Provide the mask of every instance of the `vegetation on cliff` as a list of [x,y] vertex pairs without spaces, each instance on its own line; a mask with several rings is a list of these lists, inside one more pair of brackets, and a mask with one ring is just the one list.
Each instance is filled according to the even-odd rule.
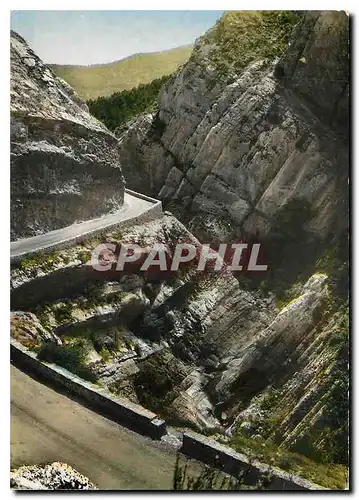
[[201,491],[224,490],[228,491],[247,490],[266,490],[270,480],[270,477],[266,475],[253,486],[246,485],[246,478],[249,472],[245,470],[239,471],[236,477],[227,475],[220,471],[206,465],[202,469],[198,475],[189,474],[188,469],[188,464],[181,465],[180,456],[178,453],[176,460],[173,476],[173,491]]
[[146,84],[141,84],[137,87],[130,90],[125,90],[121,92],[115,93],[108,97],[99,97],[93,100],[89,100],[87,104],[92,115],[93,115],[101,121],[112,131],[119,134],[126,123],[133,118],[141,113],[153,111],[155,110],[159,93],[161,88],[168,80],[171,76],[163,76],[162,78],[156,79]]
[[63,346],[59,346],[52,342],[43,343],[37,351],[38,357],[39,360],[59,365],[82,378],[94,382],[97,378],[90,369],[86,366],[85,361],[87,350],[86,344],[80,339],[79,341],[75,342],[71,345]]
[[202,46],[207,44],[210,48],[208,58],[210,62],[221,74],[226,75],[231,72],[238,72],[254,61],[261,60],[269,62],[282,55],[288,46],[293,29],[300,19],[300,15],[294,11],[234,11],[225,13],[219,20],[212,29],[200,38],[192,53],[195,59]]
[[[278,193],[260,206],[253,222],[222,217],[227,224],[254,239],[260,217],[269,228],[262,242],[268,257],[269,269],[268,275],[239,276],[240,287],[233,287],[234,298],[241,297],[234,306],[222,290],[230,288],[209,279],[208,289],[199,289],[200,280],[178,276],[178,281],[138,281],[138,301],[131,306],[131,320],[124,314],[129,290],[104,293],[104,287],[90,286],[82,290],[68,286],[66,293],[60,288],[53,300],[72,294],[71,300],[35,311],[43,324],[49,316],[68,335],[86,337],[91,343],[93,358],[107,370],[127,339],[119,329],[113,333],[107,324],[101,331],[95,321],[82,331],[84,321],[105,316],[104,305],[116,316],[116,321],[138,337],[141,342],[132,346],[130,337],[124,357],[131,356],[128,372],[110,385],[120,394],[131,397],[175,425],[200,425],[197,414],[218,419],[221,434],[229,424],[238,425],[236,436],[230,444],[235,448],[280,468],[302,475],[319,484],[336,489],[345,487],[348,456],[348,357],[349,312],[348,307],[348,235],[345,228],[347,186],[345,156],[335,164],[328,145],[336,135],[322,127],[313,115],[295,111],[301,94],[274,107],[271,89],[264,101],[260,101],[261,83],[250,88],[243,79],[243,88],[232,85],[231,93],[203,105],[201,98],[209,94],[211,81],[229,83],[231,77],[256,60],[271,62],[286,52],[293,28],[301,18],[300,14],[287,11],[227,12],[211,31],[197,42],[191,64],[164,88],[161,101],[178,104],[165,121],[147,116],[141,118],[149,124],[142,135],[147,146],[152,142],[154,149],[144,149],[143,161],[130,158],[128,171],[138,168],[141,187],[162,168],[163,159],[174,165],[175,185],[184,182],[187,166],[192,176],[215,164],[215,152],[221,157],[218,172],[229,182],[221,184],[221,178],[210,179],[214,186],[200,200],[208,201],[224,200],[210,206],[209,215],[212,224],[221,208],[237,212],[236,204],[226,201],[242,197],[232,177],[242,181],[250,171],[250,190],[263,182],[267,192]],[[154,110],[161,87],[171,77],[166,76],[133,89],[89,101],[90,111],[119,136],[133,116]],[[86,357],[76,342],[65,340],[63,347],[43,347],[39,355],[79,373]],[[56,253],[50,257],[23,259],[17,272],[38,279],[38,266],[51,275],[63,261]],[[223,355],[224,350],[237,349],[234,360],[239,361],[247,352],[240,344],[243,334],[248,334],[249,345],[255,355],[248,357],[250,369],[242,372]],[[190,219],[196,209],[185,202],[181,207],[181,219],[201,241],[205,241]],[[304,299],[299,301],[309,277],[325,279],[323,288],[310,290]],[[274,315],[279,317],[272,334],[260,344],[251,343],[262,330],[265,335]],[[283,175],[282,181],[267,169],[284,153],[278,168]],[[137,231],[142,246],[150,244],[152,231]],[[249,153],[246,160],[235,144],[248,139]],[[193,393],[208,397],[208,414],[197,402]],[[329,187],[339,172],[341,184],[322,192],[315,184]],[[176,132],[184,129],[194,116],[203,121],[192,125],[182,137]],[[211,309],[223,312],[208,323],[204,313]],[[90,256],[82,249],[75,260],[84,265]],[[205,377],[185,379],[198,366]],[[186,489],[204,489],[202,481],[193,480]],[[265,175],[249,170],[258,160]],[[343,211],[329,201],[334,198],[345,204]],[[249,102],[239,100],[235,92],[250,95]],[[197,196],[191,182],[188,203]],[[242,422],[247,433],[241,434],[241,412],[247,411]],[[280,194],[283,187],[290,192],[284,202]],[[248,309],[235,309],[240,302],[248,302]],[[134,140],[127,149],[142,150]],[[119,375],[121,358],[111,373]],[[152,352],[152,342],[161,348],[162,352]],[[208,231],[210,237],[216,234],[215,223]],[[142,128],[130,125],[134,136]],[[171,231],[171,240],[181,241],[182,229],[177,239]],[[269,360],[268,367],[261,371],[261,362]],[[209,72],[197,71],[197,62]],[[173,144],[183,152],[183,162]],[[214,76],[201,82],[202,74]],[[201,111],[208,104],[207,119]],[[265,194],[258,192],[251,204]],[[25,300],[36,302],[28,292]],[[312,64],[316,72],[318,53]],[[171,144],[165,144],[165,137],[172,137]],[[218,185],[223,187],[223,193],[216,193]],[[329,216],[333,207],[339,215]],[[281,151],[292,142],[289,152]],[[253,325],[245,321],[253,315]],[[198,177],[204,188],[209,184]],[[211,346],[213,337],[220,344]],[[220,386],[224,374],[229,378]],[[164,340],[168,342],[167,349],[160,343]],[[222,121],[221,114],[232,119]],[[247,287],[251,294],[241,293]],[[300,158],[290,163],[289,157]]]
[[179,394],[178,387],[186,375],[174,358],[170,353],[162,351],[160,354],[149,357],[139,365],[140,370],[134,381],[134,385],[137,397],[141,404],[155,412],[159,413],[168,419],[171,416],[168,409],[173,401]]
[[[253,61],[261,59],[269,62],[282,55],[288,44],[293,28],[298,21],[300,16],[292,11],[241,11],[225,13],[214,27],[200,39],[193,53],[194,59],[199,49],[204,44],[210,44],[209,60],[216,68],[219,74],[227,75],[231,70],[238,71]],[[107,126],[110,130],[120,132],[124,124],[139,114],[150,111],[155,108],[159,92],[162,86],[169,80],[170,76],[169,72],[164,76],[142,84],[136,87],[118,92],[111,95],[107,92],[102,93],[96,98],[91,97],[88,101],[90,112]]]
[[330,489],[344,489],[347,484],[347,468],[340,464],[330,464],[318,463],[298,453],[293,452],[281,447],[270,441],[257,438],[255,439],[246,437],[238,433],[232,441],[231,446],[240,452],[247,454],[250,458],[258,460],[289,472],[303,477],[315,483]]

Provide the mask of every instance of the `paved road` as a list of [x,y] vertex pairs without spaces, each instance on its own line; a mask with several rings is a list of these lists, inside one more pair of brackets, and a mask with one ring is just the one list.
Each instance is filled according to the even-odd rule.
[[154,202],[148,201],[137,197],[125,192],[123,207],[118,212],[95,219],[76,224],[60,229],[48,232],[45,234],[29,238],[26,238],[11,242],[10,253],[11,258],[17,257],[23,254],[37,251],[55,244],[67,241],[71,239],[96,230],[102,228],[137,217],[149,209],[154,206]]
[[85,475],[101,489],[171,489],[175,454],[155,446],[150,439],[132,432],[82,406],[74,401],[33,379],[13,366],[11,366],[11,466],[15,468],[24,464],[37,464],[46,462],[61,461],[66,462]]

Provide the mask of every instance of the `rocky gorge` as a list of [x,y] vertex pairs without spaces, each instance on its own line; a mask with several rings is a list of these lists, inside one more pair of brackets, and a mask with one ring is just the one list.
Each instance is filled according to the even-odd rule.
[[[156,219],[105,232],[102,241],[146,245],[164,243],[171,249],[176,242],[210,243],[215,250],[219,243],[254,238],[264,243],[269,259],[269,272],[262,276],[199,271],[190,265],[169,276],[137,272],[94,273],[90,254],[100,241],[97,237],[50,254],[30,256],[11,267],[11,336],[36,352],[46,361],[55,362],[154,411],[179,428],[192,427],[241,449],[251,449],[251,443],[272,443],[278,449],[299,453],[321,464],[331,464],[329,487],[342,488],[345,475],[340,467],[347,463],[348,415],[348,154],[349,99],[348,16],[343,12],[314,12],[258,18],[253,13],[226,13],[217,24],[197,42],[190,59],[162,88],[156,113],[138,116],[117,139],[86,111],[85,104],[46,67],[17,34],[13,35],[14,52],[11,75],[18,86],[29,89],[27,104],[20,109],[19,95],[14,97],[14,174],[13,239],[67,225],[78,219],[92,218],[122,205],[124,182],[132,189],[160,198],[168,210]],[[254,54],[246,57],[247,39],[241,39],[243,22],[261,36]],[[48,78],[35,98],[32,93],[39,77],[26,62],[29,56]],[[266,34],[274,32],[283,36],[273,39],[274,53],[265,53]],[[64,196],[56,190],[68,183],[78,186],[75,193],[68,189]],[[31,161],[38,173],[29,183]],[[41,102],[41,118],[29,105],[39,108]]]
[[[129,184],[135,188],[146,178],[147,192],[159,197],[202,242],[209,242],[216,250],[220,242],[237,241],[241,238],[259,238],[266,247],[270,268],[265,279],[239,279],[240,285],[265,295],[273,293],[284,307],[267,322],[267,327],[250,334],[248,345],[242,344],[243,333],[234,341],[240,351],[217,378],[216,399],[227,415],[229,400],[232,412],[240,412],[236,419],[254,419],[257,424],[243,423],[253,436],[261,418],[260,403],[251,403],[244,409],[253,396],[270,385],[275,394],[271,401],[272,426],[267,435],[275,434],[280,441],[303,450],[303,442],[323,420],[323,405],[329,394],[318,378],[337,370],[336,355],[328,345],[333,331],[345,331],[338,324],[348,325],[347,315],[332,305],[339,295],[344,305],[347,297],[348,237],[349,45],[349,20],[345,12],[309,11],[304,13],[286,12],[277,16],[267,11],[259,21],[256,13],[226,13],[213,28],[197,41],[189,62],[178,71],[160,92],[157,113],[144,115],[129,124],[127,131],[119,136],[121,164]],[[277,41],[277,23],[281,23],[279,41],[287,37],[288,45],[284,49]],[[257,41],[255,50],[248,39],[248,33]],[[278,365],[278,358],[284,361],[285,369]],[[277,377],[283,377],[276,390]],[[319,444],[321,431],[316,430]],[[268,49],[267,39],[274,43]]]

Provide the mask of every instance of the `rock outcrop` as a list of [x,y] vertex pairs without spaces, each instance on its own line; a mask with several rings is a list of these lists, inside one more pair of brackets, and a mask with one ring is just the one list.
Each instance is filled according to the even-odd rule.
[[[79,336],[86,340],[88,349],[87,361],[102,384],[119,389],[127,386],[128,380],[135,379],[144,360],[163,351],[170,353],[165,365],[172,359],[173,368],[169,369],[169,376],[175,378],[175,373],[180,372],[178,380],[183,397],[177,401],[188,420],[205,427],[217,424],[212,404],[203,390],[211,378],[209,374],[221,366],[222,358],[233,359],[254,336],[269,325],[277,310],[272,297],[265,298],[258,294],[254,295],[240,288],[237,280],[229,273],[205,273],[190,266],[173,275],[129,274],[119,272],[111,274],[94,272],[89,260],[76,258],[85,253],[89,256],[94,244],[90,240],[86,246],[82,245],[54,252],[48,259],[26,260],[12,270],[12,308],[29,310],[57,337],[76,340]],[[175,240],[184,241],[200,246],[199,241],[173,216],[165,214],[160,218],[122,230],[120,236],[116,231],[107,233],[105,241],[138,242],[145,241],[147,245],[162,243],[171,246]],[[14,331],[22,343],[28,342],[24,328]],[[175,399],[178,392],[174,392],[169,399]]]
[[[160,94],[158,114],[139,117],[120,138],[120,157],[128,185],[135,189],[145,189],[177,209],[174,213],[178,214],[196,236],[209,239],[218,238],[233,239],[244,233],[265,236],[273,226],[281,209],[294,200],[309,204],[312,216],[302,223],[318,238],[325,238],[328,234],[342,229],[347,224],[348,132],[348,93],[349,75],[348,44],[348,16],[343,12],[312,12],[306,13],[295,28],[289,47],[279,61],[272,64],[255,60],[242,70],[230,72],[225,79],[212,60],[213,47],[221,41],[220,27],[214,28],[200,39],[189,61],[164,87]],[[238,39],[245,35],[239,30]]]
[[23,466],[15,470],[11,471],[10,480],[10,484],[11,488],[18,490],[97,490],[97,487],[91,483],[89,479],[84,476],[68,465],[60,462],[56,462],[46,465],[41,465]]
[[91,219],[121,208],[124,194],[124,179],[121,171],[117,146],[117,139],[97,120],[89,114],[87,106],[67,83],[57,78],[17,33],[11,31],[11,240],[31,236],[69,225],[77,221]]

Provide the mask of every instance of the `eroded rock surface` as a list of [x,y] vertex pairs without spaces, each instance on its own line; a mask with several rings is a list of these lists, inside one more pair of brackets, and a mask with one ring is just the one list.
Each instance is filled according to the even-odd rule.
[[61,345],[61,339],[51,330],[46,329],[39,320],[36,315],[30,312],[18,311],[11,311],[10,331],[11,337],[18,341],[25,346],[33,348],[41,345],[41,343],[49,341],[54,342],[59,345]]
[[57,78],[17,33],[11,32],[11,236],[12,240],[32,236],[69,225],[77,221],[91,219],[119,209],[123,205],[124,187],[124,179],[121,171],[117,146],[117,139],[97,120],[89,114],[87,106],[67,83]]
[[[86,363],[101,384],[122,395],[162,413],[177,422],[186,422],[201,428],[218,428],[232,423],[251,400],[281,377],[291,376],[298,370],[306,369],[306,359],[299,366],[297,360],[301,355],[301,346],[311,342],[322,306],[327,297],[327,277],[322,274],[313,275],[307,282],[298,288],[298,296],[279,311],[272,295],[244,290],[230,273],[204,273],[191,266],[179,275],[169,276],[119,273],[110,275],[92,272],[90,264],[77,259],[76,255],[90,251],[92,243],[88,242],[88,248],[81,246],[59,251],[51,256],[51,266],[46,261],[37,263],[36,274],[27,260],[25,268],[12,269],[13,287],[12,297],[17,308],[28,308],[39,316],[56,338],[66,339],[66,343],[83,339],[87,347]],[[201,245],[174,217],[166,214],[161,218],[121,231],[121,242],[171,243],[175,239]],[[119,235],[114,232],[107,234],[106,241],[118,241]]]

